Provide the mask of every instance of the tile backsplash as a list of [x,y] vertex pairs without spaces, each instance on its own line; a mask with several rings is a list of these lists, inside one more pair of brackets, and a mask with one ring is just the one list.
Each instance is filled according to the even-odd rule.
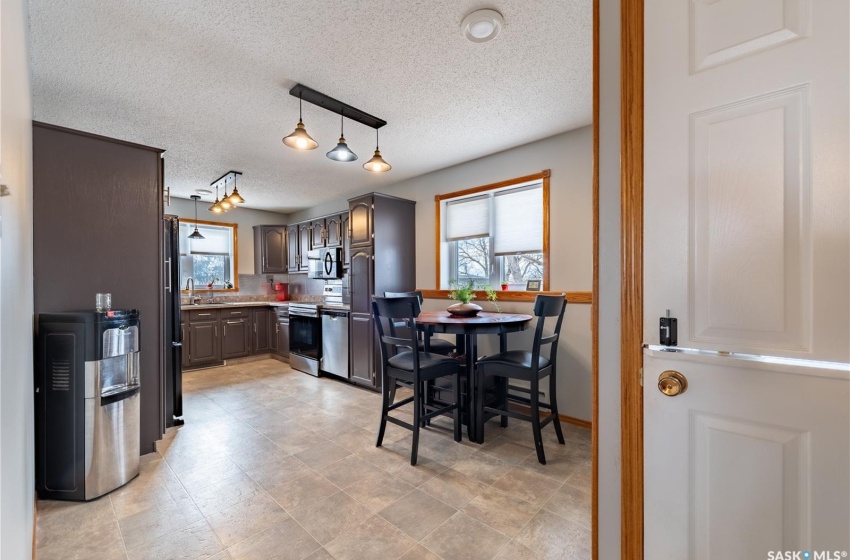
[[[298,301],[311,301],[322,302],[323,296],[324,280],[308,278],[306,274],[279,275],[248,275],[238,274],[239,288],[237,292],[209,292],[200,288],[196,290],[196,296],[201,298],[205,302],[209,301],[212,295],[212,303],[248,301],[273,301],[277,298],[273,285],[278,282],[288,283],[289,300]],[[347,275],[342,279],[344,292],[344,301],[348,302],[348,279]],[[186,304],[190,303],[188,295],[184,292],[182,296],[182,303]],[[271,277],[272,281],[267,280]]]
[[[276,293],[273,285],[278,282],[288,283],[289,279],[288,275],[256,275],[238,274],[238,292],[209,292],[201,288],[196,289],[196,296],[201,298],[205,301],[212,297],[213,302],[236,301],[275,301]],[[189,296],[184,292],[181,296],[183,303],[189,303]],[[267,280],[272,277],[272,281]]]

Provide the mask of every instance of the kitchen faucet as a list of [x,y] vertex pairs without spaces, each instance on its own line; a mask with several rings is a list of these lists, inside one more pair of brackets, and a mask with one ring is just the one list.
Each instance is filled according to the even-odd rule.
[[188,277],[185,290],[190,290],[190,303],[194,305],[198,303],[199,298],[196,297],[195,290],[195,282],[193,277]]

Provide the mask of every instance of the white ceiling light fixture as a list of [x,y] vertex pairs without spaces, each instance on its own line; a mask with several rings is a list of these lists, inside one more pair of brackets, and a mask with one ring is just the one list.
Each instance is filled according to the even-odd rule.
[[503,17],[499,12],[489,9],[483,9],[474,11],[467,15],[464,19],[461,25],[461,29],[465,37],[470,41],[476,43],[482,43],[487,42],[495,38],[499,33],[504,23]]

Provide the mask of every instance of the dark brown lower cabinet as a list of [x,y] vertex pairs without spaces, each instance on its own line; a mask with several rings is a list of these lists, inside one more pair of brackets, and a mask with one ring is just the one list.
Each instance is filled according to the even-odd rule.
[[271,352],[284,357],[289,357],[289,322],[288,318],[281,318],[273,309],[270,315],[271,330],[270,331],[270,348]]
[[222,344],[222,359],[227,359],[248,356],[251,350],[251,325],[248,319],[244,318],[223,320],[221,323],[223,337]]
[[375,373],[375,336],[372,314],[356,313],[351,313],[350,336],[350,370],[351,380],[358,384],[374,388],[380,385],[380,381]]
[[271,311],[268,309],[262,309],[258,308],[253,310],[253,353],[265,353],[271,351],[270,322],[270,317]]
[[182,362],[184,369],[190,369],[220,365],[226,360],[254,355],[274,353],[289,358],[289,318],[279,316],[277,309],[259,308],[242,308],[234,307],[221,310],[221,320],[217,319],[219,311],[194,310],[184,313],[186,321],[181,323],[183,346]]
[[189,324],[189,364],[193,366],[221,361],[220,353],[219,332],[219,321],[213,322],[198,322]]
[[279,353],[279,340],[278,335],[279,331],[279,327],[277,315],[273,310],[269,315],[270,329],[270,351],[273,353]]

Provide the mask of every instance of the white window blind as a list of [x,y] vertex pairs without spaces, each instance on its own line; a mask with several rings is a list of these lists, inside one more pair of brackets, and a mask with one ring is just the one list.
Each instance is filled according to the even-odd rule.
[[[230,255],[233,247],[230,228],[221,228],[199,225],[198,228],[204,239],[186,239],[189,247],[189,254],[205,254]],[[185,224],[190,228],[188,231],[193,231],[193,224]]]
[[499,255],[512,255],[520,253],[538,253],[543,251],[543,191],[541,183],[534,184],[494,193],[494,254]]
[[489,194],[446,202],[446,241],[455,241],[489,236],[490,229]]

